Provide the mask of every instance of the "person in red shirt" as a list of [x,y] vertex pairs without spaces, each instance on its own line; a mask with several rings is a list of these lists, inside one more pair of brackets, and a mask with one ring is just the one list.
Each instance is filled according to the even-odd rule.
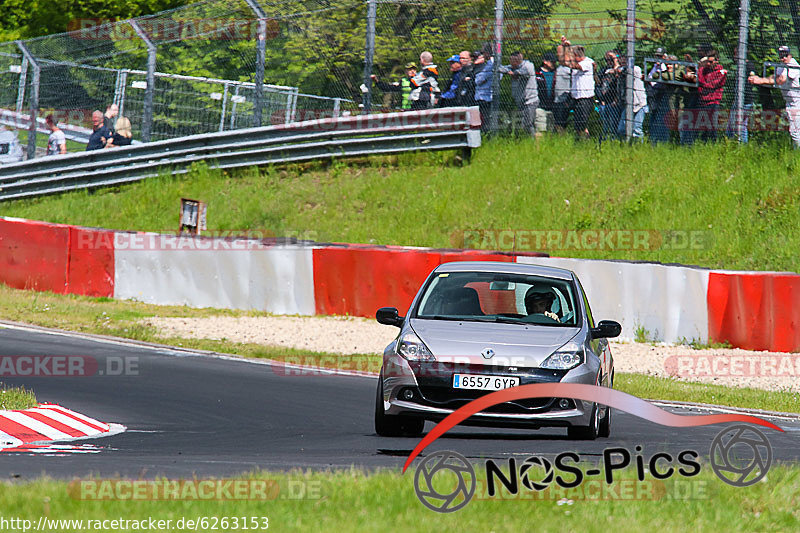
[[716,140],[716,136],[719,125],[718,114],[724,88],[727,78],[727,71],[720,65],[718,51],[711,49],[707,56],[701,59],[697,73],[698,91],[698,97],[700,108],[698,119],[698,126],[703,132],[701,136],[701,140]]

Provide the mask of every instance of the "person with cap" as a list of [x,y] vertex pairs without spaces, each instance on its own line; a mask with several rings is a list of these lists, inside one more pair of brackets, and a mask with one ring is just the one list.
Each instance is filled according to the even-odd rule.
[[698,126],[702,131],[701,140],[708,141],[716,140],[718,127],[719,109],[725,84],[727,80],[727,71],[721,67],[717,50],[710,49],[706,57],[701,58],[697,71],[698,97],[700,108],[698,119]]
[[663,61],[656,61],[649,74],[650,81],[650,98],[649,107],[651,111],[650,122],[650,138],[652,143],[669,142],[670,138],[667,121],[671,110],[671,98],[674,92],[674,88],[670,83],[672,79],[673,64],[667,63],[668,57],[665,50],[660,47],[655,50],[654,56]]
[[519,111],[523,129],[529,134],[534,135],[533,129],[536,111],[539,105],[539,100],[535,67],[530,61],[525,60],[521,52],[515,51],[510,56],[510,66],[500,66],[498,70],[502,74],[508,74],[511,78],[512,96]]
[[536,110],[535,125],[536,134],[538,135],[544,132],[553,130],[553,114],[555,91],[555,75],[557,59],[553,52],[545,52],[542,57],[541,69],[536,73],[539,102],[539,106]]
[[786,106],[786,113],[788,118],[790,135],[795,148],[800,148],[800,64],[792,57],[789,46],[783,45],[777,50],[780,61],[784,65],[775,69],[774,75],[766,77],[759,77],[753,73],[747,78],[750,83],[756,85],[776,85],[781,89]]
[[461,58],[459,54],[455,54],[447,59],[452,75],[449,89],[443,93],[441,95],[438,107],[451,107],[463,105],[462,101],[461,86],[463,82],[463,76]]
[[375,82],[377,87],[384,92],[397,92],[401,93],[401,98],[400,109],[405,110],[411,110],[410,96],[411,90],[411,81],[417,73],[417,66],[414,62],[410,62],[405,65],[405,76],[396,82],[392,83],[381,82],[375,74],[371,75],[371,79]]
[[411,89],[410,98],[412,110],[427,109],[434,107],[436,100],[436,96],[440,91],[438,83],[438,67],[433,62],[433,56],[429,51],[425,51],[420,54],[420,70],[411,80]]

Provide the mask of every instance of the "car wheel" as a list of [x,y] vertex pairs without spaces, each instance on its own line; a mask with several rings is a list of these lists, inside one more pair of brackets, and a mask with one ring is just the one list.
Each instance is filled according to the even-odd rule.
[[606,414],[600,421],[599,425],[598,436],[602,438],[607,438],[610,436],[611,428],[611,407],[606,406]]
[[385,414],[383,402],[382,377],[378,380],[376,399],[374,423],[376,432],[379,436],[390,437],[396,437],[407,436],[411,437],[420,436],[424,429],[424,419],[420,419],[411,417],[396,415],[389,415]]
[[570,439],[581,440],[594,440],[598,437],[600,423],[599,420],[599,412],[598,405],[594,404],[590,418],[590,424],[587,426],[574,426],[568,427],[568,436]]

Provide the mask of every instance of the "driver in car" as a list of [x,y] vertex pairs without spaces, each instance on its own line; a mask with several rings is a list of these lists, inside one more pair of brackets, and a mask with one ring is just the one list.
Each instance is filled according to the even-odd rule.
[[528,315],[538,314],[543,315],[555,321],[560,323],[559,317],[550,310],[555,299],[553,292],[539,289],[532,287],[526,292],[524,301]]

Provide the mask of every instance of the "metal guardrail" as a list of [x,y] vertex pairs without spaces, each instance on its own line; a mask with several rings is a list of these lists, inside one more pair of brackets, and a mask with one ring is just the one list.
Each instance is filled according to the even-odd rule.
[[389,154],[423,150],[470,149],[480,146],[480,115],[476,106],[395,113],[362,115],[306,121],[280,125],[198,135],[143,144],[49,157],[0,166],[0,200],[30,197],[137,181],[156,176],[166,171],[173,175],[187,173],[192,163],[204,161],[212,168],[233,168],[312,160],[323,158]]

